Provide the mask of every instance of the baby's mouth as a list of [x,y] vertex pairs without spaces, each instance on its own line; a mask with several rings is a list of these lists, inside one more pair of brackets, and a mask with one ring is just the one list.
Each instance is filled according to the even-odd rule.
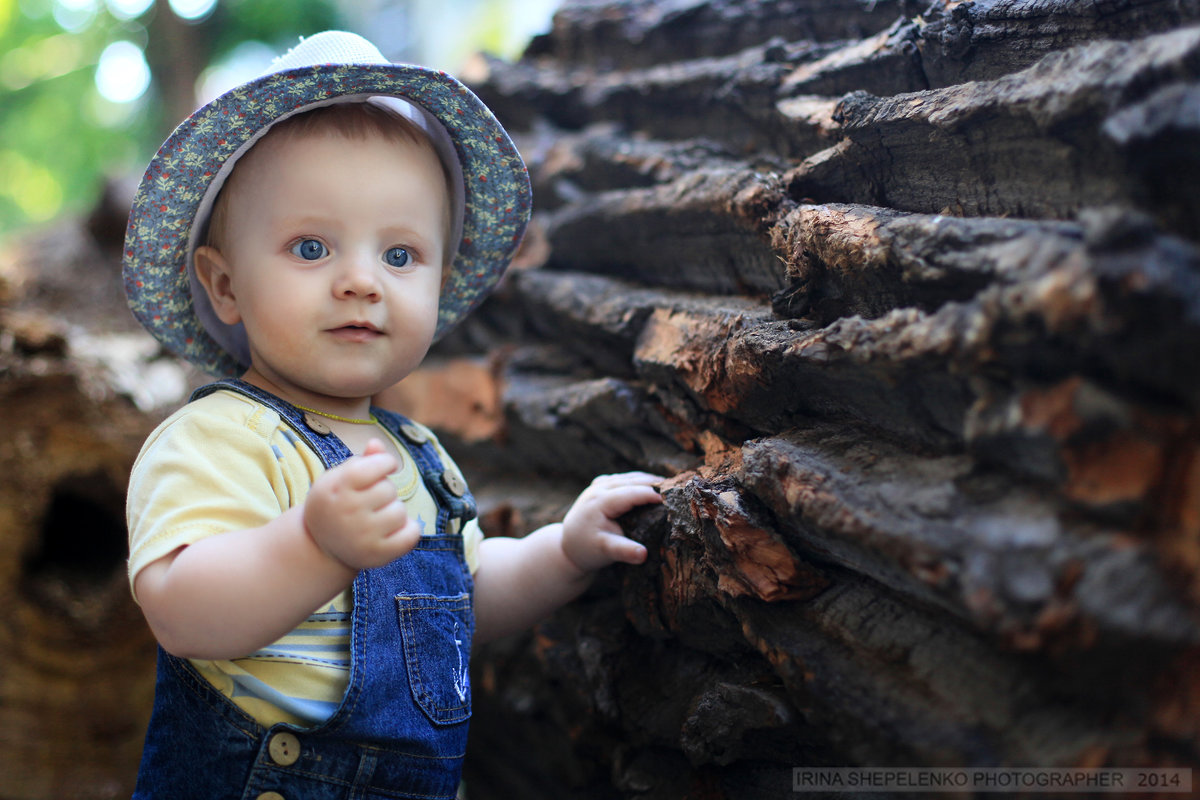
[[354,322],[330,329],[330,333],[336,338],[347,341],[356,342],[370,341],[383,335],[381,330],[369,322]]

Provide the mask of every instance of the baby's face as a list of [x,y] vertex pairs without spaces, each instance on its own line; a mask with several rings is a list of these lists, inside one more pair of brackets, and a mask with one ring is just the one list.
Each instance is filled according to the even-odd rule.
[[446,188],[439,160],[429,145],[380,139],[352,140],[328,133],[265,139],[238,166],[239,173],[230,202],[222,253],[229,264],[237,311],[247,330],[254,368],[298,402],[320,402],[321,397],[367,398],[401,379],[419,364],[431,344],[436,327],[448,221]]

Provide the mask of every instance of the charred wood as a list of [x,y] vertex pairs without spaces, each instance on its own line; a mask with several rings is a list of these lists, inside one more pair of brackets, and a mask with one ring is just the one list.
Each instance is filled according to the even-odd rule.
[[[1097,42],[1049,55],[1030,68],[996,80],[882,99],[859,91],[843,98],[836,115],[847,138],[825,151],[810,157],[790,175],[790,194],[823,202],[851,202],[886,206],[903,210],[973,216],[992,215],[1065,219],[1076,215],[1085,204],[1131,203],[1146,193],[1139,176],[1126,170],[1115,142],[1105,132],[1106,120],[1157,91],[1196,74],[1199,68],[1200,28],[1185,28],[1131,42]],[[1173,226],[1182,235],[1194,235],[1197,221],[1189,218]],[[1180,211],[1158,208],[1160,221],[1170,222]]]
[[[547,469],[555,459],[671,473],[662,508],[628,518],[629,530],[651,549],[647,565],[615,569],[531,635],[504,643],[477,665],[488,705],[476,722],[474,791],[535,797],[765,798],[787,793],[791,768],[804,765],[1192,765],[1200,763],[1200,656],[1199,256],[1196,245],[1197,10],[1194,3],[1123,0],[1099,4],[1013,1],[893,7],[857,32],[799,32],[778,21],[778,40],[741,36],[757,22],[730,22],[721,48],[700,31],[729,4],[571,3],[520,65],[494,64],[482,91],[526,132],[548,251],[542,263],[511,278],[499,310],[519,312],[528,323],[509,341],[498,393],[504,421],[497,435],[470,443],[471,463]],[[538,779],[500,767],[495,752],[555,754]],[[743,3],[737,7],[763,21],[784,4]],[[509,523],[536,501],[508,495]]]
[[974,80],[990,80],[1025,68],[1049,53],[1096,40],[1131,40],[1166,31],[1200,20],[1200,7],[1192,0],[1112,0],[1096,3],[1079,3],[1063,0],[1048,3],[1041,0],[992,0],[966,3],[937,2],[922,14],[920,41],[922,69],[932,87],[941,87]]
[[527,52],[529,58],[547,57],[557,62],[576,62],[600,67],[649,66],[657,63],[723,56],[774,40],[819,42],[858,38],[886,27],[905,10],[905,3],[894,0],[837,2],[833,0],[753,0],[749,2],[687,2],[668,5],[652,2],[629,3],[621,13],[614,14],[610,3],[587,0],[569,0],[556,15],[552,31],[534,40]]

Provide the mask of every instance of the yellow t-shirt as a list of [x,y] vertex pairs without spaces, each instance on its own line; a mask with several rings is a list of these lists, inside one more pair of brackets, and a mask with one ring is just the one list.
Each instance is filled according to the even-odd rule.
[[[132,470],[127,499],[127,516],[130,541],[129,576],[131,583],[141,569],[180,547],[220,533],[260,527],[294,505],[302,503],[312,482],[325,470],[318,456],[270,409],[242,395],[222,390],[184,406],[160,425],[146,440]],[[351,596],[349,588],[326,607],[318,609],[290,634],[256,653],[229,661],[191,661],[200,673],[231,700],[264,726],[285,722],[305,727],[320,723],[331,715],[340,702],[348,682]],[[391,477],[409,513],[434,531],[437,508],[405,446],[396,442],[402,457],[400,470]],[[474,573],[482,533],[474,519],[461,530],[468,566]],[[447,470],[458,470],[427,429],[420,429],[431,437]]]

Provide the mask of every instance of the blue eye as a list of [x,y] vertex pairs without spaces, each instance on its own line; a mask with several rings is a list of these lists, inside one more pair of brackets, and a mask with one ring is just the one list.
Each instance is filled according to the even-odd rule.
[[384,255],[385,262],[390,266],[397,268],[407,266],[411,260],[409,252],[405,249],[401,247],[393,247],[386,251]]
[[323,257],[328,253],[325,245],[318,240],[314,239],[304,239],[299,241],[291,247],[290,252],[294,255],[305,260],[314,261]]

